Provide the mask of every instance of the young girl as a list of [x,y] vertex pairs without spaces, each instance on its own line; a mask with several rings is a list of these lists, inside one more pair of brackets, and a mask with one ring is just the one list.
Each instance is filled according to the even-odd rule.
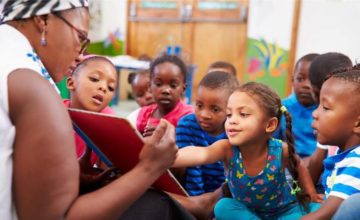
[[[70,93],[70,100],[63,100],[64,104],[68,107],[97,112],[108,114],[115,114],[112,109],[108,106],[114,95],[115,87],[117,83],[117,79],[116,70],[113,64],[106,57],[91,55],[86,55],[83,59],[75,68],[71,76],[67,80],[67,87]],[[107,178],[113,169],[108,169],[102,172],[93,168],[95,164],[99,165],[100,161],[96,155],[91,149],[87,147],[85,143],[78,134],[74,132],[76,147],[76,153],[79,160],[81,173],[81,185],[80,189],[82,193],[88,192],[101,186],[104,179]]]
[[[108,105],[113,98],[117,80],[116,70],[113,64],[106,57],[92,55],[88,55],[77,65],[72,74],[67,80],[67,87],[70,93],[70,100],[64,100],[64,104],[68,107],[97,112],[108,114],[114,114],[113,110]],[[84,154],[86,149],[85,142],[77,135],[75,135],[76,145],[76,151],[78,158]],[[97,158],[94,152],[91,159],[91,163],[94,164]]]
[[132,92],[135,99],[135,100],[140,107],[146,106],[154,103],[154,100],[152,95],[149,90],[150,79],[150,75],[149,70],[143,70],[143,71],[131,73],[128,78],[128,82],[131,86],[132,88]]
[[128,83],[131,84],[133,96],[135,100],[140,107],[132,112],[127,116],[128,121],[135,127],[136,127],[136,123],[141,107],[147,106],[153,104],[154,104],[154,99],[151,93],[149,88],[150,84],[150,74],[149,70],[143,70],[143,71],[131,73],[128,78]]
[[176,126],[179,119],[183,116],[193,112],[193,107],[185,104],[181,101],[182,94],[184,93],[186,86],[186,67],[182,60],[179,57],[171,55],[164,55],[154,60],[150,66],[150,90],[155,100],[155,104],[141,108],[138,116],[136,125],[139,132],[145,136],[150,136],[162,117],[165,119]]
[[[339,146],[339,152],[335,155],[327,158],[323,161],[324,167],[324,172],[322,176],[322,180],[325,190],[326,200],[319,210],[306,216],[306,219],[331,219],[343,201],[356,194],[360,194],[360,106],[360,65],[353,69],[335,74],[325,81],[320,92],[320,102],[319,106],[313,113],[314,120],[313,125],[319,143],[325,145],[332,145]],[[338,219],[359,219],[359,203],[353,203],[351,208],[357,210],[357,215],[349,217],[346,212],[341,213],[342,217],[338,212]]]
[[[317,205],[313,204],[309,205],[310,198],[316,198],[316,193],[308,172],[295,152],[291,129],[291,117],[281,103],[279,96],[268,87],[262,84],[251,82],[239,87],[229,98],[227,108],[227,119],[225,123],[225,129],[229,140],[221,140],[206,148],[200,148],[194,147],[181,149],[178,153],[178,157],[175,163],[177,167],[215,162],[223,159],[229,187],[233,198],[223,198],[216,204],[215,211],[216,219],[249,219],[272,218],[297,219],[303,215],[301,207],[308,211],[317,209]],[[287,144],[270,137],[277,127],[282,114],[285,114],[287,125]],[[292,188],[287,184],[285,176],[285,168],[288,168],[294,179]],[[296,202],[295,194],[297,197],[300,207]]]

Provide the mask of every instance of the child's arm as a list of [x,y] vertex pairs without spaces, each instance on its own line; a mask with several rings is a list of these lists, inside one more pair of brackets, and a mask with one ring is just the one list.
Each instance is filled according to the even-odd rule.
[[[298,174],[298,179],[301,189],[311,197],[311,201],[318,202],[322,202],[318,198],[313,182],[312,182],[310,174],[307,168],[297,154],[295,154],[295,159],[297,163],[297,167],[296,167]],[[288,167],[289,163],[289,156],[288,147],[286,143],[283,143],[283,156],[282,161],[284,166]]]
[[303,217],[302,220],[309,220],[314,219],[312,220],[319,219],[331,219],[332,217],[336,212],[338,208],[341,204],[343,201],[343,199],[339,197],[333,196],[329,196],[329,197],[324,203],[318,210]]
[[224,139],[225,140],[220,140],[207,147],[185,147],[179,150],[178,153],[177,157],[173,165],[173,167],[190,167],[198,165],[206,164],[210,164],[220,160],[225,160],[228,151],[231,150],[231,145],[228,140]]
[[327,153],[327,150],[325,149],[319,148],[317,147],[315,152],[310,156],[309,160],[308,169],[310,173],[313,182],[315,185],[318,181],[323,169],[323,161],[326,157]]

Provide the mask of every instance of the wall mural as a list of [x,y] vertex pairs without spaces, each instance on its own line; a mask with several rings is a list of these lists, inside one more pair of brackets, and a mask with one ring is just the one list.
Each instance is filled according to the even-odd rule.
[[292,28],[294,5],[294,0],[268,0],[266,1],[250,0],[248,23],[247,44],[245,77],[245,81],[256,81],[264,83],[273,88],[282,98],[286,96],[287,82],[288,77],[291,75],[288,71],[288,60],[292,34]]
[[285,94],[286,87],[280,85],[286,85],[287,80],[288,68],[288,55],[289,51],[282,48],[275,43],[270,43],[261,38],[259,40],[255,39],[248,38],[247,47],[246,72],[245,77],[245,81],[256,81],[264,83],[271,86],[282,96]]

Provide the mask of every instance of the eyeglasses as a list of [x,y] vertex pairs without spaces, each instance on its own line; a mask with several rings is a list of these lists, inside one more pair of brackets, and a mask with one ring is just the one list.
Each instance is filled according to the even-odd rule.
[[90,44],[90,40],[87,36],[87,33],[84,31],[80,30],[73,25],[67,20],[59,14],[57,13],[53,13],[54,15],[60,19],[77,32],[80,40],[81,50],[80,48],[79,54],[83,54],[89,45]]

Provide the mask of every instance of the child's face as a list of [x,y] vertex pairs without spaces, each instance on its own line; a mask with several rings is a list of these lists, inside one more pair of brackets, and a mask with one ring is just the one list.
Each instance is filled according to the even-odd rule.
[[154,103],[154,100],[152,95],[150,92],[149,87],[150,79],[149,74],[137,74],[134,79],[132,86],[133,93],[136,101],[139,105],[141,107],[149,105]]
[[76,75],[69,78],[68,83],[68,87],[71,93],[71,101],[72,107],[92,111],[99,112],[105,108],[110,102],[113,97],[117,81],[116,72],[113,66],[106,61],[102,60],[90,60],[92,61],[87,61],[86,65],[82,67],[76,74]]
[[172,110],[181,98],[183,93],[185,89],[184,78],[179,67],[174,64],[167,62],[158,65],[154,68],[154,72],[151,81],[150,88],[156,103],[158,104],[158,108],[168,112]]
[[313,92],[309,78],[309,68],[311,63],[307,61],[300,61],[297,66],[294,73],[293,80],[293,84],[295,93],[298,100],[303,106],[310,106],[316,104],[316,102],[313,97]]
[[266,128],[268,119],[265,115],[263,111],[254,98],[250,96],[245,92],[241,92],[237,91],[232,94],[229,98],[227,106],[227,118],[225,124],[225,129],[230,143],[237,146],[242,145],[250,145],[258,142],[259,137],[262,137],[266,135]]
[[195,103],[195,112],[196,118],[198,122],[202,128],[204,130],[208,133],[213,136],[219,135],[220,133],[224,132],[224,123],[226,119],[226,109],[227,99],[224,97],[228,97],[229,93],[226,89],[212,89],[202,86],[201,85],[198,89],[197,95]]
[[313,113],[314,120],[312,125],[317,136],[317,139],[319,143],[327,145],[333,145],[343,147],[349,147],[359,143],[352,143],[351,140],[355,135],[353,131],[354,127],[359,120],[359,110],[357,109],[359,105],[359,94],[354,93],[355,86],[345,81],[334,78],[330,78],[329,80],[325,81],[320,92],[320,103],[317,109]]

